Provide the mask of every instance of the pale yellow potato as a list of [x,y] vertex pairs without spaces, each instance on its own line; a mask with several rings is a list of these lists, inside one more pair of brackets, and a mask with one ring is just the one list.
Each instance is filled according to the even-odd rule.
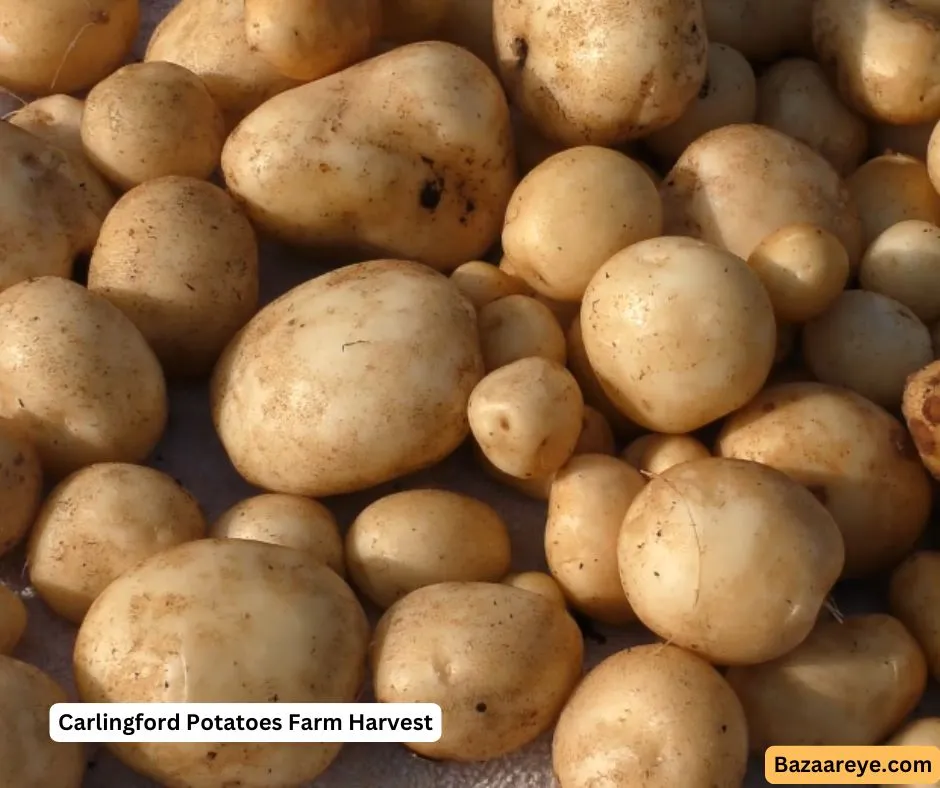
[[940,680],[940,551],[922,550],[908,556],[892,573],[889,590],[889,604],[891,613],[904,624],[919,644],[924,653],[930,675]]
[[845,575],[853,577],[866,576],[890,567],[910,551],[923,532],[930,514],[932,493],[929,478],[904,427],[890,413],[851,391],[815,382],[797,381],[769,387],[725,422],[714,449],[718,455],[756,461],[781,470],[810,489],[829,510],[842,532],[846,552]]
[[442,21],[435,31],[435,37],[462,46],[470,51],[490,67],[494,72],[498,72],[498,67],[493,37],[493,0],[437,0],[438,6],[443,5],[446,10]]
[[0,584],[0,655],[7,655],[13,652],[25,632],[28,618],[26,607],[18,594],[7,586]]
[[920,701],[926,685],[927,671],[924,656],[913,637],[897,619],[881,613],[848,617],[843,621],[822,620],[805,641],[786,655],[761,665],[732,667],[725,676],[742,702],[747,717],[751,751],[761,754],[768,746],[870,746],[879,744],[895,730]]
[[561,788],[594,788],[601,785],[652,788],[740,788],[747,768],[747,727],[741,704],[723,677],[708,663],[688,652],[667,644],[648,644],[621,651],[604,660],[586,676],[559,717],[552,744],[552,764]]
[[703,86],[707,70],[707,42],[701,2],[697,0],[634,0],[626,4],[621,0],[595,0],[589,4],[577,0],[493,0],[493,32],[499,68],[508,96],[543,136],[570,146],[586,144],[608,146],[636,139],[676,121]]
[[803,223],[813,224],[835,235],[847,250],[851,264],[857,263],[863,250],[859,215],[848,189],[834,168],[812,148],[776,130],[753,124],[737,124],[708,132],[690,145],[667,176],[660,190],[663,202],[665,234],[692,236],[719,246],[746,260],[762,240],[784,226]]
[[506,272],[496,265],[483,261],[470,261],[459,266],[450,275],[451,279],[478,310],[493,301],[512,295],[529,295],[529,287],[520,279]]
[[[335,572],[299,551],[282,546],[242,539],[204,539],[174,547],[145,561],[109,585],[91,607],[78,632],[72,664],[80,701],[95,703],[203,702],[208,703],[351,703],[358,698],[364,682],[369,630],[365,613],[350,588]],[[116,757],[135,771],[161,784],[208,788],[234,782],[248,788],[303,784],[318,777],[339,754],[341,743],[306,743],[302,746],[277,741],[261,743],[164,743],[128,742],[106,745]]]
[[844,247],[837,237],[822,228],[809,224],[794,224],[780,228],[761,241],[747,259],[748,265],[757,274],[769,295],[778,321],[782,323],[803,323],[824,313],[836,300],[845,288],[851,273],[849,257]]
[[567,608],[567,601],[557,582],[548,573],[533,571],[514,573],[504,576],[501,583],[537,594],[554,602],[563,608]]
[[[498,238],[503,216],[516,179],[508,105],[496,76],[467,50],[442,41],[406,45],[324,78],[275,96],[249,115],[227,139],[221,157],[227,187],[260,229],[287,242],[311,247],[344,249],[421,262],[448,272],[467,261],[481,258]],[[259,145],[265,149],[264,167],[256,166]]]
[[206,179],[218,166],[225,137],[225,127],[222,112],[200,78],[190,70],[170,62],[143,62],[125,66],[98,83],[87,95],[81,126],[81,137],[85,153],[98,170],[124,191],[151,179],[172,175]]
[[64,150],[85,156],[81,141],[81,122],[84,110],[84,101],[65,94],[55,94],[35,99],[12,113],[6,118],[8,122],[25,130]]
[[925,467],[935,479],[940,479],[940,361],[934,360],[909,376],[905,383],[901,410],[915,447]]
[[874,157],[889,153],[900,153],[926,161],[929,141],[936,124],[935,119],[923,123],[911,125],[899,125],[879,123],[869,123],[869,153]]
[[810,492],[782,472],[755,462],[723,458],[708,458],[679,464],[650,480],[631,503],[618,538],[619,571],[625,593],[638,619],[658,636],[720,665],[757,664],[780,657],[800,644],[810,632],[844,565],[843,539],[834,518]]
[[258,54],[285,76],[305,82],[318,79],[347,67],[368,56],[381,35],[383,0],[253,0],[244,0],[244,18],[246,38],[250,49]]
[[486,457],[500,471],[519,478],[545,477],[557,471],[572,456],[583,426],[584,401],[576,381],[568,370],[556,362],[538,357],[529,357],[514,362],[487,374],[472,391],[468,404],[468,415],[471,433]]
[[813,0],[789,0],[783,3],[773,0],[702,0],[709,40],[719,42],[736,48],[749,59],[758,62],[776,61],[781,55],[793,52],[808,54],[812,52],[811,28]]
[[341,577],[345,577],[345,562],[342,537],[335,517],[325,505],[310,498],[294,495],[267,493],[246,498],[233,505],[215,520],[208,533],[215,538],[230,538],[247,539],[276,544],[300,550],[326,564]]
[[0,28],[3,38],[3,46],[0,50],[0,84],[14,92],[42,96],[58,93],[73,93],[87,89],[118,68],[130,51],[138,31],[140,13],[138,0],[7,0],[0,9]]
[[436,34],[441,27],[451,6],[464,0],[382,0],[382,33],[385,39],[398,43],[407,43],[437,39]]
[[614,457],[597,454],[585,454],[574,457],[555,474],[548,501],[548,512],[544,536],[544,547],[549,570],[573,608],[602,623],[617,626],[628,624],[636,618],[628,602],[620,581],[617,554],[618,535],[629,507],[645,484],[645,480],[634,468]]
[[469,434],[467,405],[471,392],[484,374],[474,307],[448,278],[415,261],[377,260],[343,267],[298,285],[261,310],[231,341],[214,369],[210,393],[213,423],[234,468],[250,483],[268,491],[320,497],[366,489],[437,463],[456,449]]
[[478,309],[478,323],[485,369],[489,372],[521,359],[532,357],[542,357],[564,365],[566,361],[566,336],[556,317],[548,307],[528,295],[510,295],[491,302]]
[[45,473],[57,479],[94,462],[140,462],[148,456],[163,434],[168,414],[166,383],[160,364],[138,329],[117,307],[76,283],[52,275],[24,281],[0,293],[0,323],[5,328],[0,335],[0,418],[8,419],[38,451]]
[[514,273],[539,294],[558,301],[579,302],[589,282],[601,265],[615,253],[634,243],[660,235],[662,230],[662,212],[656,187],[643,168],[627,156],[617,151],[593,146],[581,146],[557,153],[536,166],[517,186],[508,204],[502,231],[502,249],[512,261]]
[[616,254],[597,271],[585,293],[580,317],[583,340],[588,359],[608,396],[629,419],[652,431],[679,433],[691,432],[741,407],[761,389],[773,365],[776,345],[776,328],[771,302],[757,275],[742,260],[717,247],[690,238],[673,236],[640,242]]
[[[940,747],[940,717],[923,717],[909,722],[893,735],[885,744],[894,747]],[[913,788],[931,788],[940,784],[940,777],[938,781],[914,783],[905,783]],[[930,779],[928,775],[925,779]]]
[[896,410],[901,403],[907,377],[933,360],[933,349],[929,330],[907,306],[887,296],[863,290],[847,290],[840,294],[826,312],[806,323],[802,333],[802,353],[807,365],[820,382],[846,387],[890,410]]
[[226,345],[256,312],[259,300],[259,274],[257,241],[252,226],[228,194],[215,185],[191,177],[169,176],[147,181],[124,194],[106,218],[90,261],[87,288],[115,305],[137,326],[156,354],[169,377],[207,375]]
[[678,120],[644,138],[644,144],[657,155],[673,163],[695,139],[712,130],[731,124],[754,122],[757,109],[757,85],[753,69],[745,57],[737,50],[724,44],[711,42],[708,47],[708,67],[706,79],[697,95],[687,106]]
[[84,746],[80,743],[54,743],[49,736],[49,710],[53,705],[70,701],[65,690],[51,677],[36,667],[8,656],[0,656],[0,729],[5,733],[0,739],[0,760],[3,764],[4,780],[12,788],[81,788],[86,768]]
[[568,613],[555,601],[509,585],[497,583],[443,583],[419,589],[393,605],[378,623],[373,638],[370,658],[376,700],[384,703],[427,702],[440,704],[444,716],[440,741],[405,745],[419,754],[439,760],[462,761],[491,760],[520,749],[551,727],[581,676],[584,647],[580,629]]
[[673,466],[686,462],[710,457],[711,453],[707,447],[692,435],[651,433],[639,437],[627,445],[621,454],[621,458],[632,467],[645,474],[660,475]]
[[7,554],[19,544],[32,526],[40,505],[43,491],[43,471],[38,452],[33,445],[9,419],[0,419],[0,513],[0,556]]

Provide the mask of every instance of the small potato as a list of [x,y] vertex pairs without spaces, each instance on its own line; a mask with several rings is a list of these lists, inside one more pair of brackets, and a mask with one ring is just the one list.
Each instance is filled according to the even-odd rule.
[[628,444],[621,454],[621,458],[632,467],[646,474],[659,475],[674,466],[690,461],[708,458],[711,454],[707,447],[691,435],[652,433],[640,437]]
[[345,562],[343,550],[343,540],[334,516],[322,503],[307,497],[282,494],[261,494],[242,500],[224,512],[212,525],[209,535],[215,538],[234,538],[254,540],[285,546],[304,551],[327,565],[341,577],[345,577]]
[[213,184],[190,177],[169,176],[149,181],[128,191],[108,214],[91,258],[88,274],[88,289],[113,303],[136,325],[157,355],[168,377],[207,375],[229,341],[257,310],[259,295],[258,248],[254,230],[229,195]]
[[438,583],[468,581],[497,582],[509,571],[511,560],[511,548],[508,530],[501,517],[488,505],[471,497],[443,490],[421,489],[395,493],[379,499],[364,509],[355,519],[346,535],[345,552],[348,573],[354,587],[382,609],[387,608],[411,591]]
[[565,609],[567,605],[567,601],[557,582],[550,575],[543,572],[529,571],[530,572],[515,573],[507,575],[500,581],[504,584],[540,595],[559,605]]
[[[888,747],[940,747],[940,717],[924,717],[907,723],[885,743]],[[911,788],[933,788],[939,784],[936,780],[932,782],[912,783],[905,782]],[[887,788],[887,783],[882,787]],[[929,775],[924,779],[930,779]]]
[[146,62],[126,65],[96,85],[88,94],[81,125],[81,137],[85,152],[94,165],[111,181],[125,190],[151,179],[172,175],[207,179],[218,165],[225,136],[224,120],[220,109],[199,77],[184,67],[168,62]]
[[49,711],[52,705],[69,701],[65,690],[49,676],[34,666],[0,654],[0,735],[0,761],[3,765],[4,781],[12,788],[81,788],[86,768],[85,752],[81,743],[54,743],[49,736]]
[[813,0],[789,0],[785,4],[772,0],[702,0],[709,40],[719,42],[736,48],[752,62],[771,62],[788,53],[812,53],[812,38],[811,29]]
[[721,665],[756,664],[777,658],[799,645],[812,629],[830,591],[841,574],[844,563],[843,539],[834,518],[810,492],[781,472],[756,462],[710,457],[674,466],[650,481],[634,499],[626,515],[617,541],[621,583],[638,620],[662,638]]
[[545,552],[549,570],[573,608],[602,623],[617,626],[627,624],[636,618],[628,602],[620,581],[617,556],[617,539],[625,516],[632,502],[645,485],[645,480],[634,468],[611,456],[584,454],[572,458],[555,476],[550,492],[544,538]]
[[540,294],[556,301],[579,302],[589,282],[601,265],[615,253],[634,243],[661,235],[662,213],[656,187],[641,166],[623,154],[606,148],[582,146],[553,155],[534,168],[515,189],[507,207],[502,233],[502,248],[513,264],[514,273]]
[[869,127],[869,152],[872,157],[877,157],[885,154],[898,153],[926,161],[930,137],[936,125],[936,121],[932,120],[924,123],[909,125],[898,125],[878,123],[871,123]]
[[0,655],[7,655],[11,654],[21,639],[26,629],[28,616],[26,608],[20,597],[16,592],[4,585],[0,584]]
[[564,365],[566,361],[566,340],[564,332],[549,308],[535,299],[525,295],[511,295],[491,302],[478,310],[478,322],[485,369],[489,372],[524,358],[539,357],[548,359]]
[[912,311],[898,301],[878,293],[861,290],[849,290],[841,293],[826,312],[805,324],[802,335],[802,352],[808,367],[820,382],[843,386],[890,410],[896,410],[900,406],[907,377],[933,360],[933,351],[929,330]]
[[594,788],[598,786],[642,786],[646,788],[740,788],[747,768],[747,729],[741,704],[723,677],[712,666],[695,655],[668,644],[648,644],[618,652],[604,660],[585,677],[562,712],[554,733],[552,748],[553,769],[561,788]]
[[902,413],[920,458],[926,468],[935,479],[940,479],[940,361],[934,360],[908,377],[905,384],[902,402]]
[[460,266],[451,273],[450,278],[478,310],[492,302],[510,295],[527,295],[530,289],[522,280],[501,270],[498,266],[482,261],[471,261]]
[[747,717],[751,750],[757,754],[770,746],[874,746],[895,730],[920,701],[926,686],[927,672],[924,656],[912,636],[897,619],[881,613],[819,623],[807,639],[787,654],[765,664],[731,668],[725,676],[742,702]]
[[43,472],[38,451],[7,419],[0,419],[0,513],[0,556],[10,552],[21,542],[31,527],[40,506],[43,489]]
[[469,398],[468,415],[471,432],[488,460],[501,471],[519,478],[544,477],[558,470],[572,455],[582,429],[584,402],[576,381],[568,370],[556,362],[537,357],[517,360],[486,375],[474,389]]
[[747,260],[749,266],[760,278],[769,295],[778,321],[786,323],[803,323],[822,314],[833,304],[848,282],[851,270],[848,254],[838,238],[822,228],[807,224],[796,224],[780,228],[759,243]]
[[579,627],[558,603],[527,591],[499,583],[444,583],[422,588],[401,599],[384,614],[374,633],[370,659],[377,702],[427,702],[440,704],[443,714],[443,731],[440,741],[405,745],[428,758],[464,762],[494,759],[522,748],[551,727],[581,676],[584,645]]
[[929,672],[936,679],[940,679],[940,552],[924,550],[915,552],[896,568],[891,577],[889,593],[890,612],[903,623],[918,642],[925,655]]

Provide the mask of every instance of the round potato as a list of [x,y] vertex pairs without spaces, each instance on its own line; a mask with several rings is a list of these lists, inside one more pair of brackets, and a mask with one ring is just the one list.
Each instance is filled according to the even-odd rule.
[[534,593],[544,597],[564,608],[567,606],[567,601],[559,585],[550,575],[543,572],[531,571],[506,575],[501,582],[507,585]]
[[923,550],[915,552],[896,568],[891,578],[889,596],[891,612],[904,624],[920,645],[925,655],[929,672],[936,679],[940,679],[940,552]]
[[869,152],[872,157],[877,157],[884,154],[899,153],[926,161],[929,142],[932,133],[936,125],[936,121],[932,120],[924,123],[909,125],[898,125],[879,123],[869,123]]
[[940,361],[934,360],[911,375],[906,381],[902,402],[902,413],[920,458],[926,468],[935,479],[940,479],[940,410]]
[[710,457],[674,466],[651,480],[635,498],[623,522],[618,541],[619,572],[625,593],[639,620],[660,637],[718,664],[756,664],[777,658],[796,647],[809,634],[844,565],[844,545],[839,529],[828,510],[806,489],[781,472],[756,462]]
[[812,0],[791,0],[784,4],[768,0],[702,0],[709,40],[723,43],[736,48],[750,60],[757,62],[770,62],[787,53],[812,53]]
[[80,623],[93,602],[112,581],[142,561],[173,546],[205,536],[206,522],[197,500],[173,478],[152,468],[124,463],[101,463],[86,467],[69,476],[54,488],[43,504],[29,538],[27,564],[31,586],[54,612],[72,623]]
[[478,310],[492,302],[511,295],[529,295],[530,289],[522,280],[502,270],[498,266],[482,261],[470,261],[458,267],[451,273],[450,278]]
[[[940,747],[940,717],[924,717],[910,722],[905,725],[890,738],[885,744],[892,747]],[[937,785],[937,781],[917,783],[906,783],[913,788],[933,788]],[[924,779],[930,779],[929,775]]]
[[18,594],[7,586],[0,584],[0,655],[9,655],[16,648],[26,629],[28,617],[26,607]]
[[218,435],[235,467],[248,482],[269,491],[320,497],[365,489],[436,463],[456,449],[468,435],[467,405],[471,392],[484,373],[475,310],[451,280],[425,266],[409,261],[377,260],[343,267],[299,285],[261,310],[231,342],[215,367],[211,388],[212,414]]
[[604,660],[586,676],[559,717],[552,744],[552,763],[561,788],[592,788],[599,785],[641,785],[645,788],[738,788],[743,782],[747,764],[747,727],[741,704],[723,677],[712,666],[695,655],[668,644],[648,644],[619,652]]
[[894,731],[919,702],[926,686],[927,672],[924,656],[911,635],[896,618],[882,614],[849,617],[843,621],[822,621],[801,644],[784,656],[761,665],[732,667],[725,676],[742,702],[747,717],[751,749],[757,754],[770,746],[870,746],[879,744]]
[[494,759],[525,746],[551,727],[582,674],[583,640],[576,622],[554,601],[524,590],[499,583],[443,583],[419,589],[400,600],[384,614],[375,631],[370,655],[375,694],[378,702],[426,702],[439,704],[443,713],[443,736],[436,742],[406,744],[409,748],[426,757],[463,762]]
[[640,437],[628,444],[621,454],[622,459],[631,466],[646,474],[659,475],[675,465],[695,460],[709,458],[711,454],[707,447],[691,435],[652,433]]
[[43,472],[39,454],[33,445],[5,419],[0,419],[0,511],[4,512],[0,520],[0,556],[9,552],[21,542],[32,525],[40,505],[43,489]]
[[489,372],[524,358],[542,357],[564,365],[566,361],[566,337],[556,317],[548,307],[528,295],[510,295],[491,302],[478,309],[478,325],[485,368]]
[[690,238],[662,237],[635,244],[610,258],[597,272],[585,292],[580,318],[584,345],[591,364],[608,396],[629,419],[651,430],[672,433],[692,432],[743,405],[761,389],[773,365],[776,346],[776,326],[771,302],[757,275],[742,260],[717,247]]
[[[338,703],[355,701],[362,689],[369,634],[365,613],[349,587],[328,567],[291,548],[242,539],[206,539],[179,545],[150,558],[109,585],[93,604],[79,629],[73,658],[76,684],[82,702]],[[160,783],[205,788],[236,782],[247,788],[302,784],[319,776],[339,754],[340,743],[166,743],[128,742],[106,745],[130,768]]]
[[932,487],[906,430],[892,415],[868,400],[845,389],[814,382],[792,382],[769,387],[725,422],[716,444],[716,454],[750,460],[779,469],[807,487],[829,509],[842,533],[846,551],[845,575],[865,576],[891,566],[913,547],[926,526],[931,507]]

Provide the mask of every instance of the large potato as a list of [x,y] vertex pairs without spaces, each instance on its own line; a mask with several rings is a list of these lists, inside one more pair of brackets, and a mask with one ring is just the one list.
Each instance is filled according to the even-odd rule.
[[573,619],[554,601],[510,585],[491,583],[441,583],[416,590],[391,607],[377,625],[371,649],[371,662],[376,700],[380,702],[427,702],[440,704],[444,716],[440,741],[406,745],[425,757],[461,761],[491,760],[525,746],[551,727],[581,675],[583,651],[581,633]]
[[451,280],[417,262],[378,260],[344,267],[298,286],[261,310],[231,342],[215,367],[211,389],[213,421],[233,465],[249,482],[270,491],[318,497],[364,489],[436,463],[457,448],[470,432],[466,410],[470,394],[484,373],[474,309]]
[[634,244],[611,258],[596,273],[585,292],[580,319],[584,344],[590,363],[608,396],[628,418],[646,428],[660,432],[685,433],[698,429],[743,405],[761,389],[771,369],[776,351],[776,326],[771,302],[757,275],[742,260],[715,246],[684,237],[662,237]]
[[908,552],[923,532],[931,509],[931,484],[905,428],[887,411],[848,390],[813,382],[795,382],[769,387],[726,422],[715,446],[721,456],[752,460],[779,469],[809,488],[829,510],[842,532],[846,552],[845,575],[862,576],[887,568]]
[[[447,271],[483,255],[498,238],[504,212],[516,179],[508,105],[494,74],[465,49],[442,42],[425,42],[402,47],[270,99],[245,119],[225,142],[221,166],[229,189],[259,227],[286,241],[304,245],[360,250],[375,255],[417,260]],[[264,146],[264,166],[258,167],[258,146]]]
[[777,0],[702,0],[709,39],[734,47],[751,60],[759,62],[773,61],[785,53],[800,53],[809,54],[812,48],[811,29],[813,0],[788,0],[784,3]]
[[930,673],[936,679],[940,679],[940,552],[924,550],[913,553],[896,568],[890,580],[889,598],[891,611],[908,629],[920,645],[925,655]]
[[0,423],[0,513],[0,556],[9,552],[20,543],[32,525],[40,505],[43,489],[43,473],[39,454],[33,445],[5,418]]
[[[82,702],[257,703],[339,703],[356,701],[363,684],[368,637],[368,620],[350,588],[332,570],[294,549],[253,541],[204,539],[178,546],[150,558],[115,581],[95,601],[79,629],[74,654],[75,681]],[[126,765],[162,784],[206,788],[235,783],[244,788],[298,785],[314,779],[333,761],[342,746],[337,743],[134,743],[107,745]]]
[[20,596],[10,588],[0,583],[0,655],[8,655],[14,650],[25,632],[28,621],[28,616],[26,608]]
[[642,137],[677,120],[702,87],[707,71],[707,41],[701,0],[555,0],[495,0],[493,11],[494,38],[499,69],[509,96],[542,135],[570,146],[585,144],[607,146]]

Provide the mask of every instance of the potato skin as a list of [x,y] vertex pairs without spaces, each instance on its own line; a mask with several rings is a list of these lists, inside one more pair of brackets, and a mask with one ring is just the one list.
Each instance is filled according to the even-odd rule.
[[859,269],[859,285],[867,290],[877,292],[894,299],[908,308],[925,324],[930,325],[940,320],[940,227],[932,223],[919,220],[908,220],[897,223],[880,234],[867,249]]
[[908,377],[905,386],[902,403],[902,413],[920,458],[926,468],[935,479],[940,479],[940,360],[935,360]]
[[35,447],[4,418],[0,423],[0,509],[3,513],[0,523],[0,556],[9,552],[20,543],[32,525],[40,505],[43,491],[43,472],[39,455]]
[[924,651],[930,674],[936,679],[940,679],[940,585],[940,552],[923,550],[913,553],[895,569],[890,580],[889,599],[891,612],[905,625]]
[[0,655],[8,655],[14,650],[21,639],[26,629],[28,621],[28,616],[26,608],[20,596],[7,586],[0,584]]

